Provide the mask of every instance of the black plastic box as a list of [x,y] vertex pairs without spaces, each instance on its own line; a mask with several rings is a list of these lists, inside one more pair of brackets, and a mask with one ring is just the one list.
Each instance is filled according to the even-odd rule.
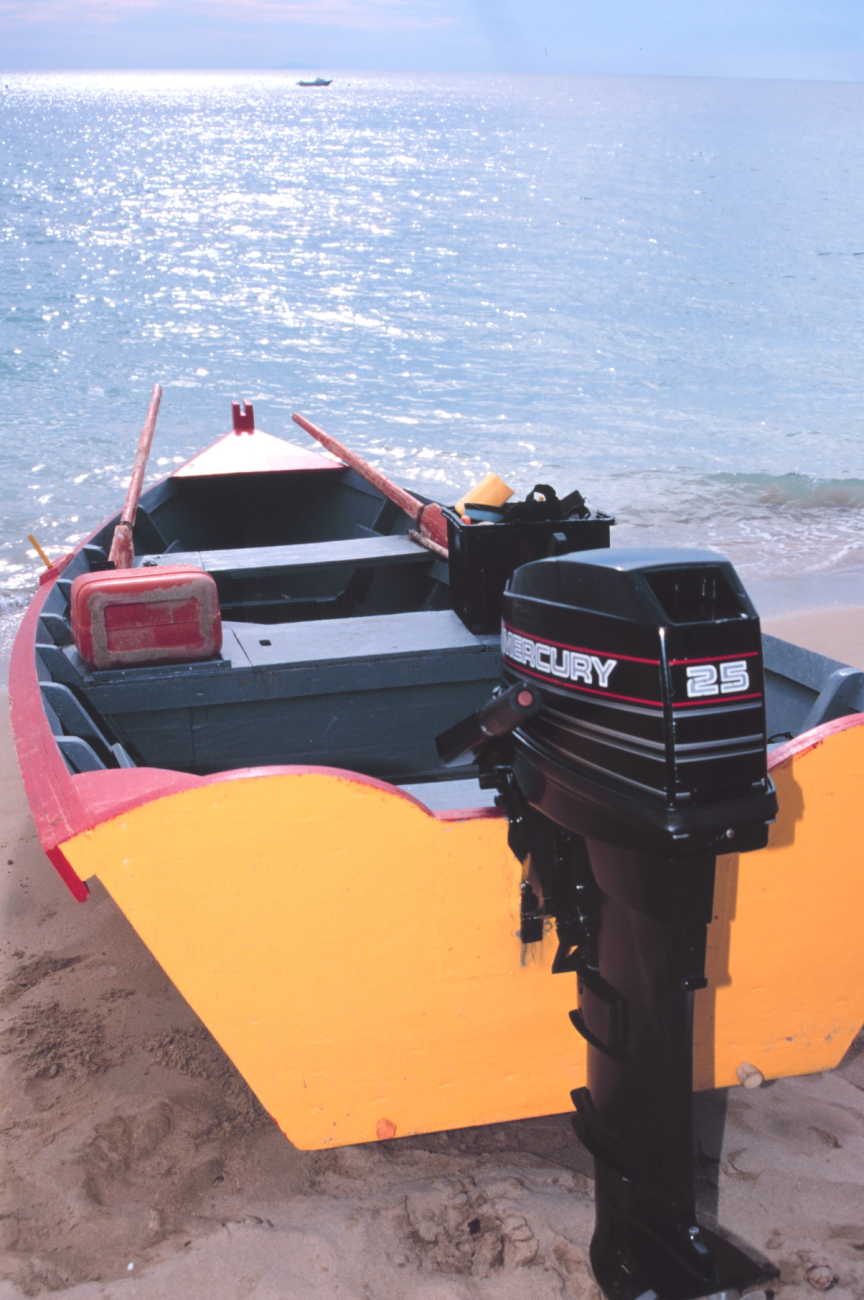
[[447,509],[450,591],[453,609],[473,634],[494,634],[500,631],[504,587],[512,574],[521,565],[549,556],[609,547],[612,517],[598,512],[587,518],[552,521],[464,525],[455,511]]

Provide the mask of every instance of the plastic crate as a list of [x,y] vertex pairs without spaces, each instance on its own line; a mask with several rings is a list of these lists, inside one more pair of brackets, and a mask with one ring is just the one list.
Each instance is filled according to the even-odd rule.
[[552,521],[465,525],[454,511],[447,509],[443,512],[447,518],[451,601],[454,610],[469,630],[476,634],[493,634],[500,630],[503,591],[510,576],[521,565],[552,555],[609,547],[609,530],[615,519],[599,512],[584,519]]

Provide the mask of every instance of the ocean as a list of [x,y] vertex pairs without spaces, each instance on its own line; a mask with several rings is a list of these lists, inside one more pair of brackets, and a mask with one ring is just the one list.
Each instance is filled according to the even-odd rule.
[[591,504],[616,515],[615,545],[707,545],[728,555],[767,608],[864,599],[864,413],[861,358],[864,339],[864,85],[801,82],[550,76],[337,75],[328,90],[300,89],[292,72],[269,73],[8,74],[0,77],[0,372],[2,379],[0,558],[0,659],[4,654],[41,567],[25,536],[32,531],[50,554],[60,554],[121,504],[152,383],[165,386],[149,477],[158,477],[230,428],[230,400],[253,400],[259,428],[310,445],[289,417],[298,410],[407,485],[451,501],[492,468],[522,495],[539,481],[582,491]]

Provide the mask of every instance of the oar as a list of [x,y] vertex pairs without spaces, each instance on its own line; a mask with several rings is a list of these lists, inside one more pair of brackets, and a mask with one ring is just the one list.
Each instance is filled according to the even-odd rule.
[[147,414],[140,438],[126,500],[120,520],[115,529],[109,557],[118,570],[132,567],[134,552],[132,536],[147,463],[152,443],[163,388],[157,383],[153,388]]
[[52,562],[33,534],[28,534],[27,538],[31,543],[48,570],[52,567]]
[[300,415],[295,413],[292,418],[302,428],[326,448],[381,491],[401,508],[416,524],[421,535],[432,540],[439,547],[446,549],[448,541],[447,524],[440,507],[435,503],[425,504],[404,489],[395,484],[381,472]]

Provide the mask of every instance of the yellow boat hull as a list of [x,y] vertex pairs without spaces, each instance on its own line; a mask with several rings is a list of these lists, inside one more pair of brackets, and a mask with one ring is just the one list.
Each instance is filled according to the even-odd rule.
[[[567,1019],[577,1000],[573,975],[550,976],[556,935],[524,948],[518,936],[521,867],[507,847],[507,822],[499,816],[435,816],[398,790],[333,770],[262,770],[157,797],[63,841],[58,849],[81,879],[97,876],[294,1145],[312,1149],[559,1112],[567,1108],[569,1090],[585,1084],[585,1045]],[[864,716],[822,727],[784,748],[773,768],[781,810],[765,851],[719,859],[714,921],[709,930],[708,989],[696,994],[694,1087],[735,1085],[738,1065],[751,1062],[768,1078],[821,1071],[836,1066],[864,1019],[864,946],[859,937],[864,898],[857,813],[864,749]]]

